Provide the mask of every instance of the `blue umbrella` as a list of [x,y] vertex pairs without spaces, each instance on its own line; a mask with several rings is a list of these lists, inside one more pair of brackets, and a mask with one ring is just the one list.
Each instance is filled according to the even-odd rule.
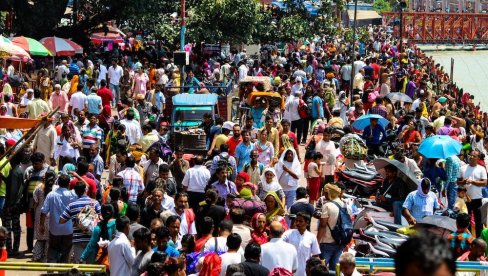
[[382,116],[378,114],[367,114],[359,117],[352,125],[355,128],[359,130],[363,130],[364,129],[368,126],[370,125],[370,119],[378,119],[378,123],[384,128],[389,124],[389,121]]
[[440,158],[444,159],[451,156],[459,154],[462,148],[462,144],[454,139],[447,135],[435,135],[425,139],[420,145],[418,149],[418,152],[427,158]]

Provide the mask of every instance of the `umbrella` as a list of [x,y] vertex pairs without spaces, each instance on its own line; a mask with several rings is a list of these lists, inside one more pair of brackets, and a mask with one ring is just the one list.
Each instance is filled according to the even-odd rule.
[[40,40],[40,41],[53,55],[58,56],[72,56],[76,54],[76,50],[65,39],[57,37],[46,37]]
[[384,128],[389,124],[389,121],[380,115],[378,114],[367,114],[359,117],[352,125],[355,128],[359,130],[363,130],[364,129],[368,126],[370,125],[370,119],[373,118],[374,118],[378,119],[378,123]]
[[21,37],[16,37],[12,39],[13,44],[14,44],[20,47],[31,54],[32,55],[42,56],[46,56],[51,55],[50,51],[39,42],[38,41],[28,37],[20,36]]
[[3,43],[1,42],[11,44],[12,42],[7,38],[1,35],[0,36],[0,43]]
[[78,54],[83,54],[83,47],[76,43],[71,40],[67,39],[64,40],[69,44],[75,49],[75,53]]
[[384,178],[385,176],[385,172],[384,167],[388,166],[386,165],[391,165],[395,166],[398,170],[398,177],[400,177],[407,185],[410,191],[416,190],[418,186],[418,180],[414,174],[409,170],[407,166],[399,161],[394,159],[383,158],[380,158],[373,160],[373,164],[375,167],[378,173],[380,173]]
[[427,158],[440,158],[444,159],[451,156],[459,154],[462,148],[461,143],[455,140],[447,135],[435,135],[425,139],[420,145],[418,149],[418,152]]
[[12,56],[10,49],[6,43],[1,43],[0,41],[0,58],[4,59]]
[[102,33],[93,33],[90,38],[92,41],[101,43],[105,42],[122,43],[124,42],[123,38],[118,34],[112,33],[105,33],[107,34],[100,32]]
[[431,215],[433,216],[427,216],[423,218],[423,219],[416,223],[416,227],[435,228],[436,228],[440,231],[430,231],[439,234],[442,236],[448,236],[445,234],[449,234],[456,231],[457,229],[456,224],[456,220],[451,218],[448,216]]
[[413,101],[409,96],[404,93],[400,92],[392,92],[386,95],[387,99],[388,98],[393,102],[391,103],[395,103],[399,101],[408,103],[412,103]]
[[24,50],[21,48],[11,43],[4,43],[0,41],[0,56],[2,56],[9,59],[19,61],[23,61],[25,62],[31,59],[30,55]]

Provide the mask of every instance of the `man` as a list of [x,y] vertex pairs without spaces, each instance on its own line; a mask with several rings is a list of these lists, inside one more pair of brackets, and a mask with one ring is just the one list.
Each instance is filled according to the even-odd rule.
[[269,272],[269,269],[260,264],[261,260],[261,246],[257,243],[250,243],[246,246],[244,255],[245,261],[241,264],[243,271],[245,275],[264,276],[268,276]]
[[94,175],[98,181],[101,181],[101,177],[103,173],[104,167],[104,163],[103,159],[100,155],[99,152],[100,148],[95,144],[90,145],[90,149],[89,153],[90,155],[89,164],[93,164],[94,170],[93,175],[94,173]]
[[249,163],[251,161],[250,154],[251,152],[254,148],[254,143],[251,142],[251,136],[249,131],[247,130],[242,130],[241,132],[242,138],[242,142],[235,147],[235,152],[234,157],[236,161],[237,165],[237,172],[240,172],[245,164]]
[[34,89],[34,99],[28,103],[25,112],[29,113],[28,114],[28,118],[31,119],[35,119],[39,117],[42,113],[46,112],[46,113],[50,112],[50,109],[48,104],[42,99],[41,98],[41,91],[38,89]]
[[121,125],[122,123],[126,128],[126,133],[129,139],[129,141],[131,145],[139,142],[142,132],[140,125],[140,123],[136,120],[135,119],[135,114],[133,109],[128,109],[126,113],[126,118],[120,121]]
[[274,148],[275,156],[276,161],[279,157],[279,149],[280,141],[279,132],[277,128],[273,127],[273,121],[272,117],[268,116],[266,116],[265,121],[265,128],[268,134],[267,141],[271,142],[272,143]]
[[106,87],[107,85],[106,81],[104,78],[100,83],[101,86],[97,93],[97,94],[102,100],[102,106],[111,105],[111,103],[114,99],[114,97],[111,91]]
[[[322,207],[319,229],[317,235],[317,239],[320,243],[321,257],[330,268],[335,268],[341,254],[343,252],[344,246],[337,244],[330,231],[336,226],[340,213],[339,205],[342,208],[346,206],[345,204],[340,198],[341,189],[337,185],[331,184],[325,184],[325,191],[329,200]],[[349,216],[352,211],[348,208]]]
[[225,199],[229,194],[233,194],[234,195],[238,194],[237,189],[235,183],[229,180],[227,176],[228,172],[227,171],[227,167],[220,166],[216,169],[215,174],[218,180],[211,184],[211,187],[217,190],[219,194],[219,196]]
[[[282,236],[282,240],[294,246],[296,250],[297,254],[298,264],[296,272],[296,275],[305,275],[305,265],[307,260],[312,257],[318,258],[321,252],[319,246],[316,235],[307,230],[309,226],[311,220],[311,216],[302,212],[298,212],[294,221],[295,229],[291,229],[286,231]],[[264,255],[264,247],[263,249],[263,257]]]
[[125,275],[131,270],[134,263],[134,256],[131,249],[131,245],[127,237],[130,229],[130,220],[124,216],[116,219],[116,228],[117,230],[114,239],[109,243],[108,248],[108,254],[110,266],[110,273],[113,275]]
[[121,96],[120,93],[120,88],[119,83],[120,85],[120,79],[123,77],[124,73],[122,67],[117,64],[117,60],[113,58],[112,62],[112,66],[108,69],[108,76],[110,85],[110,89],[115,96],[115,103],[112,105],[116,106],[114,104],[119,102]]
[[[364,86],[365,82],[364,75],[365,74],[363,69],[359,69],[359,72],[355,74],[354,78],[353,79],[353,92],[356,93],[357,93],[364,90]],[[355,66],[355,70],[357,69]]]
[[483,188],[487,185],[487,173],[485,167],[478,164],[478,161],[480,156],[480,152],[476,150],[471,152],[469,159],[469,163],[462,167],[460,173],[457,183],[459,185],[464,185],[467,189],[467,194],[471,201],[467,203],[469,214],[474,213],[476,232],[476,236],[480,235],[483,228],[481,220],[481,213],[480,208],[482,205],[482,201],[483,197],[482,192]]
[[74,111],[73,109],[73,114],[77,120],[78,121],[74,122],[74,125],[76,128],[80,133],[80,138],[81,136],[81,129],[90,122],[87,119],[84,111],[82,110],[75,109]]
[[200,202],[204,200],[205,188],[210,178],[210,172],[203,164],[203,157],[199,155],[195,159],[195,166],[187,170],[182,182],[183,190],[188,193],[188,197],[189,205],[193,210],[197,210]]
[[228,236],[232,234],[233,225],[232,221],[228,220],[222,220],[219,224],[219,232],[218,237],[215,237],[210,239],[205,243],[204,247],[203,252],[227,252],[228,248],[226,244]]
[[318,119],[323,119],[324,117],[324,103],[322,98],[323,94],[324,93],[322,88],[320,88],[317,94],[313,96],[312,100],[311,115],[312,122]]
[[35,137],[33,145],[34,152],[39,152],[43,154],[46,159],[45,162],[49,162],[49,163],[54,165],[55,163],[54,157],[54,153],[56,146],[57,134],[51,120],[46,120],[40,130]]
[[243,80],[248,74],[249,69],[245,63],[244,61],[240,61],[239,64],[238,70],[239,74],[239,81]]
[[175,207],[172,212],[180,217],[180,229],[179,233],[182,237],[187,234],[195,235],[197,234],[196,230],[195,221],[195,215],[192,209],[189,208],[188,203],[188,196],[186,193],[182,192],[175,195]]
[[341,255],[339,260],[340,268],[341,275],[346,276],[361,276],[362,274],[357,271],[356,266],[354,254],[347,252]]
[[135,203],[137,202],[137,197],[142,194],[144,190],[144,186],[141,175],[140,175],[139,171],[136,167],[135,161],[133,157],[128,157],[125,162],[126,168],[116,175],[123,178],[124,185],[127,190],[128,201]]
[[154,230],[156,237],[157,242],[157,246],[153,248],[154,253],[155,252],[162,252],[166,253],[168,257],[179,257],[180,255],[179,251],[167,243],[171,239],[170,234],[170,230],[165,226],[160,226]]
[[448,239],[451,244],[451,247],[454,252],[455,258],[459,257],[469,250],[474,238],[471,234],[468,229],[470,225],[470,219],[471,221],[470,215],[463,213],[459,213],[456,218],[456,224],[457,230],[449,235]]
[[440,127],[436,134],[439,135],[449,135],[451,131],[453,128],[451,126],[451,121],[452,123],[451,117],[446,117],[444,120],[444,126]]
[[144,186],[148,185],[150,181],[155,181],[159,176],[159,172],[160,166],[168,164],[162,160],[159,156],[160,156],[160,152],[159,148],[153,148],[149,150],[148,154],[149,160],[144,163],[143,168],[144,176],[143,174]]
[[141,123],[145,123],[147,120],[147,119],[151,112],[152,106],[152,104],[151,103],[146,101],[145,97],[143,94],[139,94],[136,96],[136,100],[135,107],[137,110],[140,116],[140,121]]
[[114,178],[119,173],[125,169],[126,167],[126,161],[128,157],[128,155],[127,150],[125,146],[120,145],[115,151],[115,155],[114,153],[110,158],[109,171],[109,180],[108,178],[109,183],[112,183]]
[[251,139],[251,142],[256,142],[258,138],[258,130],[255,126],[254,128],[254,119],[251,113],[246,118],[245,124],[242,128],[241,133],[242,137],[244,131],[248,131],[250,135]]
[[250,177],[250,182],[254,184],[254,185],[258,185],[260,181],[260,178],[264,169],[264,165],[257,160],[259,156],[258,150],[254,149],[253,149],[250,154],[250,162],[244,164],[241,171],[247,173]]
[[49,107],[53,110],[59,107],[59,112],[63,113],[67,113],[68,112],[68,108],[69,100],[67,95],[65,91],[61,90],[61,85],[57,84],[54,87],[54,93],[51,94],[51,96],[49,100]]
[[232,264],[239,264],[244,261],[243,255],[242,254],[238,252],[242,247],[241,246],[241,239],[240,235],[236,233],[231,233],[233,234],[228,235],[226,243],[227,248],[228,248],[227,252],[221,255],[220,256],[222,261],[221,266],[222,269],[220,273],[220,276],[224,276],[226,275],[227,267]]
[[362,137],[366,142],[368,149],[368,154],[373,154],[383,156],[383,151],[381,147],[382,142],[386,139],[386,134],[385,130],[378,122],[378,118],[370,118],[370,125],[365,128],[363,132]]
[[72,115],[76,115],[74,112],[75,108],[76,109],[80,111],[84,110],[86,101],[87,101],[87,96],[82,92],[84,87],[83,84],[78,84],[76,92],[72,94],[70,99],[69,106]]
[[341,85],[341,90],[346,91],[350,90],[349,89],[351,76],[352,66],[349,57],[346,62],[347,63],[343,65],[340,70],[341,80],[342,78]]
[[410,225],[414,225],[418,221],[419,221],[426,216],[434,215],[433,214],[435,210],[439,209],[439,206],[436,195],[431,191],[431,184],[429,178],[423,178],[419,184],[419,189],[408,194],[404,202],[403,206],[403,215],[407,220]]
[[388,111],[384,105],[383,107],[383,98],[381,97],[377,97],[375,100],[376,105],[375,106],[370,108],[369,110],[369,114],[376,114],[380,115],[386,119],[388,119]]
[[241,129],[239,125],[237,124],[236,123],[233,127],[233,136],[229,137],[226,143],[228,145],[229,149],[229,153],[231,156],[235,156],[236,148],[242,141],[241,133]]
[[85,182],[79,181],[75,184],[74,190],[78,198],[67,205],[66,209],[63,212],[59,218],[59,224],[65,224],[70,220],[74,220],[75,222],[72,241],[73,245],[73,258],[75,263],[80,263],[80,259],[83,252],[89,241],[92,236],[84,232],[76,225],[77,221],[78,214],[83,210],[85,206],[91,206],[96,213],[99,214],[101,213],[101,208],[99,203],[88,196],[86,192],[87,191]]
[[68,175],[60,175],[57,182],[59,188],[49,193],[46,198],[42,207],[39,225],[40,226],[39,231],[42,235],[46,231],[45,226],[45,219],[49,214],[49,244],[47,256],[47,262],[52,263],[68,263],[72,246],[73,232],[73,224],[71,223],[59,224],[59,218],[70,203],[78,197],[72,191],[68,190],[70,179]]
[[229,154],[229,148],[227,144],[222,144],[220,147],[220,154],[212,158],[212,164],[210,170],[211,175],[213,181],[215,178],[215,174],[218,167],[226,167],[224,168],[229,169],[232,171],[228,171],[228,176],[227,174],[228,179],[234,181],[237,174],[237,164],[235,158]]
[[136,231],[141,228],[144,228],[144,226],[140,224],[139,225],[140,213],[140,209],[138,205],[133,203],[129,203],[126,210],[126,216],[129,218],[130,222],[130,230],[128,235],[128,239],[132,242],[134,239],[133,235],[135,231]]
[[418,179],[422,178],[422,172],[418,166],[415,160],[412,159],[405,156],[403,150],[399,150],[395,153],[394,158],[394,159],[404,164],[417,178]]
[[239,207],[235,207],[230,210],[230,217],[233,223],[233,226],[232,233],[238,234],[241,238],[242,243],[240,247],[244,250],[247,245],[251,240],[251,234],[252,228],[244,224],[245,220],[245,212],[243,208]]
[[83,126],[80,131],[82,138],[82,143],[83,143],[82,147],[83,155],[89,159],[90,159],[90,147],[93,145],[99,148],[101,145],[101,140],[103,136],[103,131],[97,124],[97,115],[89,112],[88,117],[89,123]]
[[97,96],[97,91],[94,87],[92,90],[91,88],[91,93],[87,96],[85,106],[88,111],[88,113],[99,115],[101,112],[103,106],[102,105],[102,99],[98,94]]
[[444,196],[447,196],[448,202],[448,208],[452,210],[456,201],[457,197],[457,187],[458,189],[457,183],[458,177],[460,174],[461,165],[461,161],[458,156],[454,155],[446,158],[445,169],[447,177],[446,185],[442,192]]
[[151,261],[151,257],[154,252],[151,248],[151,231],[148,229],[143,227],[134,232],[134,243],[135,251],[138,252],[134,260],[132,267],[131,276],[139,276],[145,272],[146,272],[147,267]]
[[397,175],[398,171],[397,167],[393,165],[389,165],[385,167],[385,174],[386,176],[379,191],[378,195],[376,199],[377,204],[382,207],[389,211],[392,211],[394,216],[394,223],[401,224],[402,212],[402,206],[405,199],[408,193],[407,187],[405,182]]
[[222,128],[222,133],[215,135],[213,139],[212,143],[208,152],[208,155],[211,156],[213,151],[215,148],[220,149],[221,145],[226,144],[229,138],[228,137],[234,125],[234,123],[228,121],[223,123]]
[[144,124],[142,127],[142,131],[143,135],[140,140],[139,143],[142,147],[143,151],[145,152],[156,142],[160,139],[157,133],[154,132],[152,127],[151,124]]
[[55,71],[55,82],[57,85],[61,81],[63,74],[69,74],[69,69],[67,66],[67,60],[62,60],[61,65],[56,66]]
[[313,205],[309,203],[308,196],[308,192],[306,188],[304,187],[298,187],[296,191],[296,200],[291,206],[289,211],[290,215],[296,215],[299,213],[304,213],[310,216],[311,217],[312,216],[314,211],[314,207]]
[[188,169],[190,168],[189,162],[188,161],[183,159],[184,151],[183,147],[179,145],[175,147],[175,159],[171,162],[170,167],[171,173],[176,181],[177,187],[178,192],[179,192],[183,189],[182,184],[182,182]]
[[395,275],[400,276],[409,276],[413,275],[418,276],[428,276],[437,275],[454,276],[456,271],[456,265],[454,253],[449,247],[449,242],[443,237],[435,235],[418,235],[409,239],[398,248],[394,258],[395,268]]
[[142,210],[141,215],[141,224],[149,228],[152,220],[160,217],[161,213],[165,211],[174,209],[175,205],[174,204],[174,199],[166,194],[164,190],[157,188],[151,192],[151,196],[148,200],[148,205]]
[[277,221],[273,221],[270,226],[269,242],[262,245],[262,251],[261,264],[268,269],[272,270],[276,267],[282,267],[294,274],[297,272],[298,262],[297,251],[293,245],[288,243],[281,239],[283,232],[283,225]]

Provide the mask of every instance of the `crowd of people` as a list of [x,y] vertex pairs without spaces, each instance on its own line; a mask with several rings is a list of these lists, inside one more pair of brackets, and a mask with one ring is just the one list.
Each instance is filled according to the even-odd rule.
[[[396,39],[382,27],[370,26],[370,41],[353,45],[338,37],[327,40],[318,38],[288,45],[284,53],[274,50],[261,52],[259,59],[237,49],[226,55],[210,55],[191,50],[191,63],[183,75],[169,58],[142,51],[132,52],[115,49],[102,57],[92,53],[60,62],[53,70],[39,68],[35,81],[17,84],[18,72],[13,62],[7,60],[0,74],[2,78],[0,116],[36,119],[56,110],[56,114],[43,122],[31,144],[12,154],[24,132],[17,129],[1,129],[0,154],[9,152],[1,161],[0,208],[2,223],[6,229],[5,247],[9,257],[19,257],[22,227],[26,228],[26,246],[34,262],[103,264],[114,275],[326,275],[340,263],[343,275],[360,275],[354,267],[354,257],[336,233],[343,231],[344,215],[354,218],[352,208],[343,200],[346,187],[337,180],[336,171],[364,164],[372,158],[389,157],[403,163],[418,179],[418,189],[411,191],[399,176],[397,166],[386,166],[384,179],[376,197],[377,204],[392,212],[396,223],[414,224],[438,209],[447,209],[457,213],[458,230],[448,238],[455,254],[436,252],[446,259],[434,260],[453,276],[451,257],[463,260],[484,260],[488,232],[483,229],[480,210],[482,199],[488,196],[485,160],[487,156],[485,139],[488,117],[474,102],[474,97],[452,84],[441,66],[414,45],[406,45],[400,50]],[[206,134],[208,152],[193,156],[180,146],[171,146],[169,114],[172,108],[172,96],[181,92],[192,94],[215,92],[205,86],[234,83],[241,106],[250,109],[244,118],[241,109],[235,117],[246,121],[226,119],[206,113],[200,126]],[[428,159],[418,153],[418,146],[425,139],[436,134],[449,136],[463,145],[461,152],[445,159]],[[247,76],[269,77],[272,88],[284,98],[282,106],[258,97],[248,106],[246,97],[259,87],[253,83],[239,84]],[[385,125],[373,117],[364,129],[354,128],[353,123],[364,114],[378,115],[389,122]],[[398,143],[391,152],[385,151],[384,142],[391,133]],[[389,95],[394,92],[404,93],[411,101],[394,101]],[[397,275],[413,275],[408,267],[401,267]],[[348,148],[347,138],[357,141],[357,147]],[[426,246],[416,240],[404,247]],[[19,224],[23,213],[26,217],[26,226]],[[351,52],[356,51],[357,60],[351,60]],[[422,267],[414,273],[422,276]],[[311,227],[313,217],[319,222]],[[472,215],[475,227],[470,229]]]

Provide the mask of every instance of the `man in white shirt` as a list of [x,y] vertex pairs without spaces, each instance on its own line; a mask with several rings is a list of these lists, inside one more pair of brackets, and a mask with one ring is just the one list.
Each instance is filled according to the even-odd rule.
[[358,56],[356,61],[354,61],[354,75],[357,75],[362,68],[366,66],[366,64],[361,60],[360,56]]
[[270,226],[270,241],[266,243],[261,246],[262,251],[261,258],[261,265],[262,265],[271,271],[276,267],[282,267],[294,274],[297,272],[298,262],[297,251],[293,245],[288,243],[281,239],[283,232],[283,225],[277,221],[273,221]]
[[469,213],[474,212],[475,221],[476,227],[476,235],[479,236],[482,230],[481,215],[480,207],[482,206],[482,201],[483,197],[482,190],[486,186],[487,182],[487,174],[486,169],[482,166],[478,164],[478,161],[480,156],[480,152],[475,150],[470,153],[469,159],[469,164],[464,165],[461,169],[457,184],[467,187],[467,195],[471,198],[471,202],[468,202],[467,205]]
[[7,69],[7,76],[9,77],[13,77],[15,74],[15,69],[11,61],[10,61],[8,66]]
[[65,60],[63,60],[61,65],[57,66],[56,68],[55,83],[59,83],[62,78],[63,74],[69,75],[69,69],[67,66],[67,61]]
[[249,69],[248,68],[244,62],[242,61],[241,60],[240,65],[238,68],[239,74],[239,81],[240,81],[245,78],[248,74]]
[[79,83],[77,92],[73,93],[71,96],[70,100],[69,105],[71,108],[71,114],[74,115],[73,111],[76,109],[80,110],[80,111],[85,109],[85,104],[87,100],[87,96],[82,92],[83,89],[83,85]]
[[306,262],[310,257],[314,257],[319,258],[320,250],[316,235],[307,230],[307,226],[310,224],[311,218],[308,214],[301,212],[297,213],[294,221],[296,229],[292,229],[288,230],[282,235],[282,239],[286,242],[290,243],[295,247],[297,251],[298,261],[298,266],[297,270],[296,275],[306,275]]
[[211,176],[209,170],[203,165],[204,161],[202,156],[198,155],[195,159],[195,167],[188,169],[182,181],[183,190],[188,193],[188,197],[189,205],[193,210],[197,210],[199,206],[199,203],[205,199],[205,188]]
[[242,254],[238,252],[239,250],[243,251],[240,246],[241,244],[241,238],[239,234],[233,233],[227,237],[226,246],[227,244],[228,251],[220,256],[222,261],[221,265],[222,269],[220,275],[220,276],[224,276],[226,275],[227,267],[232,264],[238,264],[244,261],[246,259],[244,259]]
[[132,109],[128,109],[126,113],[126,118],[120,121],[120,123],[124,125],[126,129],[125,130],[127,136],[131,145],[137,143],[139,143],[139,141],[142,135],[142,132],[140,124],[137,120],[134,119],[135,115],[134,110]]
[[120,98],[120,88],[119,83],[120,85],[120,80],[124,74],[123,68],[117,64],[117,60],[113,58],[112,62],[112,66],[108,69],[108,76],[110,83],[110,88],[115,98],[115,103],[119,102]]
[[127,237],[130,227],[130,220],[125,216],[116,219],[116,227],[117,231],[115,236],[113,240],[109,243],[108,248],[108,256],[111,269],[111,275],[127,275],[131,271],[135,258],[133,253],[131,249],[131,245]]
[[175,208],[171,211],[180,217],[180,227],[179,234],[182,236],[188,234],[195,235],[197,234],[195,224],[195,215],[192,209],[188,208],[188,194],[184,193],[177,193],[174,200],[175,202]]
[[97,80],[97,87],[100,87],[101,80],[106,80],[108,72],[107,67],[103,64],[102,60],[98,60],[97,63],[99,67],[99,72]]

